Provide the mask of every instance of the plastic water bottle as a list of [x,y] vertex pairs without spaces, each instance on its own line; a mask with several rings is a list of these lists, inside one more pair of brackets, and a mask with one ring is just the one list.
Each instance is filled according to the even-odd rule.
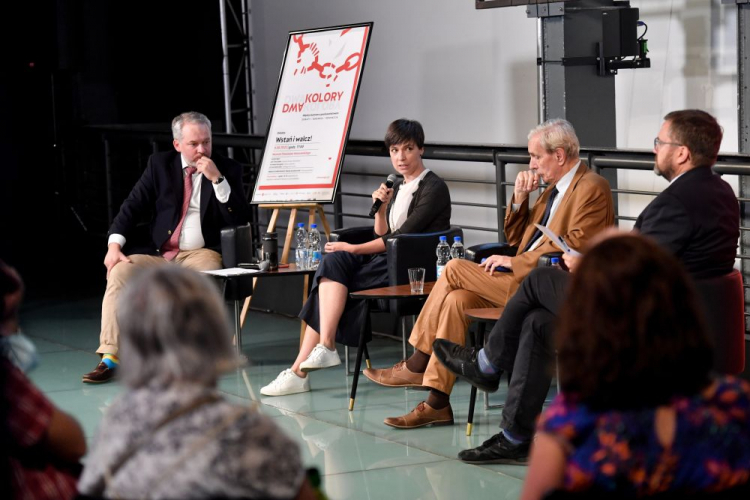
[[304,223],[298,223],[295,232],[295,243],[296,241],[295,260],[298,269],[306,269],[308,262],[308,251],[307,253],[308,238]]
[[551,257],[550,260],[550,267],[561,269],[560,258],[556,257]]
[[450,254],[452,259],[463,259],[465,255],[465,250],[460,236],[455,236],[453,245],[452,245]]
[[308,234],[308,254],[309,264],[308,269],[317,269],[322,257],[321,244],[321,237],[316,224],[311,224]]
[[437,278],[439,279],[444,269],[451,257],[450,254],[450,247],[447,242],[447,236],[440,236],[436,251],[437,258],[436,269]]

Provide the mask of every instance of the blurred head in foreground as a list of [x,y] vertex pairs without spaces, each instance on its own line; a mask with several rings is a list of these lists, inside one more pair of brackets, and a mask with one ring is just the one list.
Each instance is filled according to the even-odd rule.
[[145,271],[130,282],[120,301],[117,318],[121,329],[121,358],[123,362],[122,379],[129,387],[136,388],[147,385],[167,387],[183,383],[213,386],[221,374],[236,363],[236,358],[231,345],[231,335],[225,307],[216,287],[208,277],[180,266],[159,266]]
[[591,407],[620,409],[657,406],[668,403],[673,396],[695,394],[708,384],[712,360],[712,351],[691,281],[678,261],[655,243],[641,236],[620,234],[603,240],[587,253],[573,275],[568,295],[560,317],[557,340],[561,386],[564,392],[574,394]]

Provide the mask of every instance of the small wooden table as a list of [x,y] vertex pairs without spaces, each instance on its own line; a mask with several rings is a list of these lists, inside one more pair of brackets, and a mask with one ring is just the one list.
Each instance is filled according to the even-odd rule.
[[[426,299],[436,282],[425,282],[422,294],[412,293],[409,284],[376,288],[349,293],[352,299],[365,300],[366,306],[365,314],[369,316],[371,307],[371,301],[382,299],[390,300],[419,299]],[[349,411],[353,410],[356,393],[361,366],[362,356],[367,350],[365,339],[367,333],[364,322],[360,333],[354,375],[351,392],[349,406]],[[369,367],[369,352],[367,358]]]
[[[312,275],[316,270],[302,269],[297,268],[296,264],[288,264],[287,267],[281,267],[275,271],[263,271],[231,276],[224,276],[211,274],[212,277],[223,282],[224,290],[230,283],[235,282],[239,284],[237,286],[246,291],[251,295],[254,288],[251,281],[248,284],[246,280],[252,280],[257,278],[278,277],[298,275]],[[241,297],[237,295],[230,299],[233,303],[234,307],[233,314],[235,330],[235,343],[238,355],[242,356],[242,347],[241,330],[242,326],[241,313],[241,302],[245,301],[245,296]]]

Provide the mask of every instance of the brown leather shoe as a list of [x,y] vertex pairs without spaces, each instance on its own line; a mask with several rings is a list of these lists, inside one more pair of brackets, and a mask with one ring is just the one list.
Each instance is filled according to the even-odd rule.
[[366,377],[372,381],[378,384],[389,387],[422,387],[423,373],[415,373],[410,371],[406,365],[406,361],[402,360],[390,368],[378,369],[367,368],[362,372]]
[[385,424],[392,427],[402,429],[409,429],[432,425],[434,426],[443,425],[453,425],[454,421],[452,409],[450,405],[440,410],[436,410],[430,406],[425,401],[421,401],[411,413],[398,417],[389,417],[384,420]]
[[94,370],[82,376],[82,382],[84,383],[95,384],[107,382],[113,379],[116,373],[117,368],[109,368],[104,362],[100,362]]

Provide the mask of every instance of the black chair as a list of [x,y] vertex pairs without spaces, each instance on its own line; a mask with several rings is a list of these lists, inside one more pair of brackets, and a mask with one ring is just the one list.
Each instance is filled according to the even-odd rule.
[[745,366],[745,327],[744,304],[744,290],[741,272],[735,269],[727,275],[695,281],[697,291],[703,305],[704,314],[714,346],[714,371],[721,374],[737,375],[743,371]]
[[[386,249],[388,265],[388,282],[386,286],[404,285],[409,283],[408,274],[408,268],[425,267],[425,282],[436,281],[436,249],[440,236],[446,236],[450,242],[456,236],[463,237],[462,229],[456,226],[451,226],[448,230],[431,233],[417,233],[401,234],[388,238],[386,245]],[[395,313],[401,319],[402,347],[403,359],[407,358],[407,337],[406,316],[412,316],[412,325],[416,316],[420,311],[426,299],[408,300],[379,300],[375,312]],[[355,244],[365,243],[374,239],[375,235],[371,226],[338,229],[333,230],[330,237],[331,241],[339,241]],[[349,373],[349,358],[348,347],[345,347],[345,364],[347,373]]]
[[[221,247],[223,268],[229,268],[236,267],[240,263],[250,262],[254,260],[254,255],[251,226],[247,224],[242,226],[231,226],[221,230]],[[244,299],[253,294],[254,277],[251,273],[246,275],[236,276],[229,280],[223,280],[223,293],[225,300],[233,303],[233,314],[235,330],[235,340],[238,353],[241,354],[241,310]]]
[[505,243],[484,243],[486,244],[475,245],[467,248],[465,258],[474,262],[479,263],[484,259],[490,256],[495,255],[516,256],[519,247],[512,246]]
[[[467,248],[466,253],[466,259],[479,263],[484,259],[492,255],[498,255],[515,256],[517,252],[518,248],[514,246],[511,246],[506,243],[486,243]],[[538,259],[537,267],[547,267],[551,265],[551,258],[561,258],[563,253],[564,252],[552,252],[544,254]]]
[[223,266],[226,268],[236,267],[239,263],[246,262],[250,262],[254,260],[254,253],[252,237],[252,229],[250,224],[239,226],[230,226],[221,230],[221,246]]

